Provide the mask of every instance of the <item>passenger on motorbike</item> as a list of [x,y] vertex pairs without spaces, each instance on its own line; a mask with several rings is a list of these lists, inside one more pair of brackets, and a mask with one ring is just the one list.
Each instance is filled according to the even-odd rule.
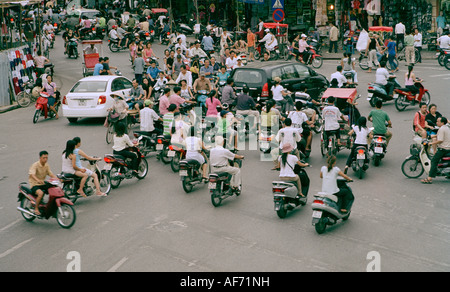
[[114,93],[110,96],[114,98],[114,102],[112,107],[107,110],[110,112],[110,115],[114,113],[119,114],[118,121],[120,121],[126,118],[128,114],[128,110],[129,106],[128,105],[125,101],[123,96],[118,93]]
[[45,193],[47,193],[49,188],[54,186],[53,185],[45,182],[46,177],[49,176],[52,178],[57,179],[56,175],[53,174],[48,163],[48,152],[44,150],[39,153],[39,161],[33,163],[29,169],[29,182],[31,189],[31,195],[37,195],[34,214],[40,215],[39,209],[39,205]]
[[344,86],[344,84],[347,84],[348,82],[347,78],[342,74],[343,70],[343,67],[340,65],[338,65],[336,71],[336,72],[331,74],[330,81],[331,81],[334,79],[336,79],[338,83],[338,87],[340,88]]
[[340,139],[340,127],[339,122],[340,119],[345,120],[345,118],[340,111],[334,104],[335,102],[335,96],[331,96],[327,98],[328,105],[323,108],[322,114],[324,122],[324,133],[323,137],[324,141],[327,141],[330,134],[335,134],[337,141],[338,146],[341,146]]
[[405,73],[405,86],[409,91],[410,93],[414,95],[414,99],[410,102],[413,106],[416,102],[420,102],[416,99],[418,98],[419,90],[415,85],[416,82],[421,82],[421,80],[417,78],[413,72],[414,67],[413,65],[409,65],[408,67],[408,71],[409,72]]
[[171,142],[171,144],[181,148],[185,148],[185,140],[187,137],[189,131],[190,125],[184,121],[184,116],[178,111],[174,113],[174,119],[170,126]]
[[194,94],[199,94],[199,91],[204,90],[205,90],[208,92],[210,92],[212,90],[212,86],[210,81],[207,77],[206,79],[206,74],[203,72],[200,73],[200,78],[196,79],[193,85],[193,90]]
[[436,141],[430,143],[432,146],[436,144],[437,146],[437,150],[433,157],[431,161],[431,166],[430,171],[427,178],[423,180],[422,179],[422,183],[427,184],[431,184],[433,179],[436,177],[437,172],[439,163],[442,158],[450,156],[450,124],[448,124],[448,120],[444,117],[437,118],[437,125],[439,128],[437,135]]
[[55,113],[55,119],[59,119],[58,113],[55,107],[55,105],[58,101],[59,93],[56,89],[56,84],[57,83],[53,82],[53,79],[51,75],[47,75],[46,78],[46,82],[43,82],[43,86],[41,92],[45,91],[49,94],[48,101],[48,105],[49,109]]
[[186,160],[194,160],[200,163],[202,167],[202,174],[203,180],[208,181],[208,165],[202,150],[207,150],[201,138],[196,137],[196,126],[191,126],[189,130],[189,136],[185,138],[186,152]]
[[227,70],[226,66],[222,66],[221,65],[220,70],[217,75],[218,78],[215,85],[218,86],[219,82],[223,81],[226,82],[230,76],[230,74]]
[[259,120],[259,111],[255,110],[256,106],[256,104],[254,100],[249,94],[250,90],[246,84],[243,87],[243,93],[237,96],[236,109],[236,113],[237,115],[248,116],[253,116],[254,118],[253,123],[252,121],[253,128],[256,128],[257,121]]
[[428,123],[426,120],[427,111],[427,107],[426,103],[420,103],[419,106],[419,111],[415,113],[413,122],[414,128],[416,134],[422,137],[422,139],[426,139],[428,135],[427,130],[429,128]]
[[350,136],[354,134],[356,135],[356,139],[355,139],[349,156],[348,157],[344,171],[344,174],[347,174],[348,168],[352,165],[353,159],[355,155],[357,147],[362,146],[368,149],[368,137],[372,128],[367,128],[367,121],[366,117],[362,116],[361,116],[358,121],[357,125],[352,125],[352,130],[349,131],[348,135]]
[[122,122],[117,122],[115,126],[115,133],[113,139],[114,143],[113,147],[113,154],[121,155],[123,157],[132,159],[131,168],[136,175],[138,166],[137,164],[138,158],[136,153],[126,150],[129,147],[134,147],[138,145],[137,141],[134,144],[126,133],[126,125]]
[[394,83],[390,82],[389,79],[393,77],[395,77],[395,75],[391,76],[386,68],[386,60],[385,62],[384,60],[380,62],[380,68],[377,69],[376,74],[376,81],[374,82],[384,86],[387,95],[388,95],[392,97],[393,95]]
[[311,54],[310,53],[308,50],[309,45],[308,44],[306,38],[307,40],[307,36],[305,34],[301,34],[301,38],[299,41],[298,46],[298,50],[301,57],[301,62],[305,64],[307,64],[309,60]]
[[339,175],[344,178],[348,181],[352,181],[352,179],[342,172],[336,165],[337,160],[335,156],[330,156],[327,160],[327,166],[322,166],[320,174],[320,178],[323,179],[322,184],[322,192],[333,195],[337,196],[339,199],[341,208],[340,211],[342,213],[346,213],[350,210],[354,200],[354,197],[352,193],[345,189],[339,189],[337,185],[337,179]]
[[153,109],[153,101],[149,99],[147,99],[144,103],[144,108],[140,110],[140,131],[147,132],[145,133],[149,136],[154,133],[158,135],[162,134],[162,131],[154,126],[154,122],[157,121],[163,122],[163,119],[157,115],[157,114]]
[[232,153],[230,150],[224,148],[224,138],[218,134],[215,138],[216,147],[210,150],[210,160],[211,170],[213,173],[224,172],[228,173],[232,175],[231,186],[235,189],[239,189],[241,182],[241,173],[240,168],[236,167],[229,166],[229,160],[240,159],[244,159],[244,156]]
[[[72,151],[75,156],[75,165],[73,168],[78,171],[87,176],[85,180],[83,176],[84,182],[80,182],[80,188],[78,192],[81,196],[85,197],[83,190],[86,180],[89,176],[93,178],[96,189],[96,194],[99,196],[106,196],[106,194],[101,192],[100,187],[99,178],[96,173],[86,168],[81,165],[81,157],[91,161],[100,161],[102,158],[95,158],[88,155],[83,151],[79,149],[81,145],[81,140],[79,137],[75,137],[71,140],[73,140],[75,144],[75,149]],[[79,176],[78,174],[75,175]]]
[[353,83],[356,84],[358,83],[357,74],[356,70],[355,69],[355,59],[351,57],[351,53],[344,53],[344,57],[341,61],[341,65],[343,69],[343,72],[342,72],[344,75],[349,72],[353,74]]
[[292,150],[288,152],[292,152],[299,160],[300,156],[299,150],[297,146],[301,139],[301,135],[299,134],[297,129],[292,127],[292,121],[289,117],[284,120],[284,127],[279,130],[275,138],[279,143],[279,147],[272,149],[271,154],[275,164],[275,166],[272,170],[278,169],[280,167],[278,158],[281,150],[284,146],[286,144],[292,145]]
[[262,39],[257,42],[264,43],[265,43],[265,48],[268,53],[269,51],[269,55],[270,57],[270,52],[273,51],[278,44],[278,42],[276,38],[270,31],[271,30],[267,28],[265,31],[266,33],[263,39]]
[[[288,116],[292,121],[292,127],[296,129],[297,129],[298,133],[303,136],[306,142],[306,146],[305,149],[298,148],[303,152],[303,150],[306,151],[310,152],[311,150],[312,133],[309,127],[314,125],[314,122],[313,122],[309,120],[307,115],[303,111],[303,103],[300,101],[296,101],[295,106],[296,110],[294,111],[289,112]],[[305,125],[306,127],[303,126]]]
[[282,154],[278,159],[278,163],[280,167],[279,179],[283,181],[289,182],[293,182],[296,186],[298,191],[298,196],[303,198],[306,196],[302,192],[301,181],[299,175],[295,173],[294,169],[296,165],[303,167],[309,166],[309,163],[303,163],[299,160],[297,155],[292,154],[292,151],[295,150],[293,145],[289,143],[285,143],[281,150]]

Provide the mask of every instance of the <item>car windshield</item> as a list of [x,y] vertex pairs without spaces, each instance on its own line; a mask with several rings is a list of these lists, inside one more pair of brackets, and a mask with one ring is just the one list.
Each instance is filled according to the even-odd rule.
[[257,70],[236,70],[234,75],[233,78],[235,83],[260,84],[263,82],[263,77],[261,72]]
[[95,19],[96,17],[99,13],[100,12],[94,11],[92,12],[83,12],[81,15],[82,17],[85,16],[89,19]]
[[76,93],[87,92],[105,92],[106,90],[107,85],[108,81],[79,81],[71,90],[70,92]]

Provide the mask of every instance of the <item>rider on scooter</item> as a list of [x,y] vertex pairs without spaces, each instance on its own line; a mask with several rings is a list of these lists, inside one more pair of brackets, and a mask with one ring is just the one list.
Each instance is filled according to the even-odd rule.
[[321,169],[320,178],[323,179],[322,184],[322,192],[329,194],[336,195],[339,199],[341,208],[340,211],[341,213],[345,213],[349,212],[354,201],[354,197],[352,193],[345,189],[339,189],[337,185],[337,177],[340,176],[344,178],[348,181],[352,181],[352,179],[342,172],[336,165],[337,160],[335,156],[330,156],[327,160],[327,166],[323,166]]
[[263,39],[259,40],[260,43],[265,43],[265,48],[268,53],[269,51],[269,56],[270,54],[270,52],[273,51],[278,44],[278,42],[276,38],[270,31],[271,30],[267,28],[265,31],[266,33]]
[[375,83],[377,83],[383,85],[386,91],[386,94],[392,97],[393,95],[394,83],[390,82],[390,78],[392,78],[396,76],[394,75],[391,76],[386,68],[386,61],[381,61],[380,64],[380,68],[377,69],[376,74],[376,79]]

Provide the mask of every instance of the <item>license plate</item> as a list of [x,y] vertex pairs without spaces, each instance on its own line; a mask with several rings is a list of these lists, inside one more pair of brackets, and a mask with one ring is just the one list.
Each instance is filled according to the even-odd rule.
[[168,157],[174,157],[175,155],[175,151],[171,150],[169,150],[168,153]]
[[373,97],[373,93],[370,93],[369,91],[367,99],[369,100]]
[[188,174],[187,175],[187,170],[180,170],[179,173],[180,176],[187,176]]
[[150,40],[150,37],[146,37],[146,40]]
[[210,189],[216,189],[216,183],[209,182],[208,187]]
[[164,145],[162,144],[157,144],[156,146],[156,150],[160,151],[163,150]]
[[105,164],[103,168],[103,169],[108,171],[111,170],[112,166],[112,164]]
[[206,123],[202,123],[202,127],[204,130],[207,126],[207,124]]
[[261,142],[260,146],[262,149],[266,149],[270,148],[270,144],[267,142]]
[[78,100],[78,105],[81,106],[86,106],[86,100]]
[[279,54],[281,52],[279,50],[275,50],[277,51],[275,52]]
[[375,153],[382,154],[383,152],[383,147],[375,147]]
[[315,218],[321,218],[322,216],[322,211],[313,211],[312,217]]
[[362,160],[365,159],[365,154],[357,154],[357,158],[358,160]]
[[394,97],[392,98],[397,99],[399,95],[397,93],[392,96]]

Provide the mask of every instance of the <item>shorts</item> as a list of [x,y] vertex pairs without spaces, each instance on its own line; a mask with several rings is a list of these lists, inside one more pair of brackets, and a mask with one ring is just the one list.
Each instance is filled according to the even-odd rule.
[[55,102],[56,104],[56,99],[54,97],[50,96],[49,98],[48,96],[48,105],[50,106],[54,106]]
[[92,176],[94,172],[89,169],[83,168],[80,169],[85,169],[86,170],[85,173],[86,174],[90,177],[91,176]]
[[32,195],[36,195],[36,191],[39,190],[41,190],[45,193],[43,194],[47,194],[48,193],[48,189],[52,187],[53,187],[53,185],[49,183],[45,182],[45,184],[43,185],[37,185],[32,187],[31,189],[31,193]]

